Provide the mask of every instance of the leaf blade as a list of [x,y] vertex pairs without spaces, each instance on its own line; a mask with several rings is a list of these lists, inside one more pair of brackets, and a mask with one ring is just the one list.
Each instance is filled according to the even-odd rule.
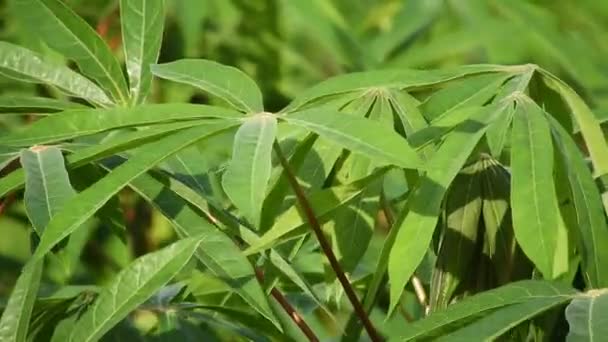
[[263,111],[263,104],[261,92],[253,80],[241,71],[235,68],[211,61],[200,59],[183,59],[174,62],[152,65],[151,68],[152,73],[158,77],[170,80],[175,82],[188,84],[194,86],[210,93],[220,98],[228,103],[233,107],[247,113],[258,113]]
[[99,82],[112,96],[115,101],[121,103],[126,103],[127,95],[127,86],[120,65],[104,41],[91,27],[60,0],[19,0],[14,4],[25,17],[26,23],[37,23],[30,27],[51,47],[75,62],[83,73]]
[[126,61],[127,72],[129,77],[130,87],[130,93],[133,104],[142,103],[145,99],[151,86],[152,76],[150,69],[150,65],[156,63],[160,52],[164,22],[164,0],[151,1],[143,0],[121,0],[120,5],[121,29],[123,45]]
[[428,163],[429,167],[426,175],[421,181],[408,200],[414,207],[409,208],[405,217],[401,217],[392,229],[396,229],[395,240],[390,242],[384,247],[377,274],[384,271],[387,262],[390,286],[390,311],[395,308],[406,284],[423,258],[430,243],[437,222],[442,200],[447,189],[487,129],[487,124],[506,109],[507,103],[490,106],[475,114],[474,120],[466,121],[446,137],[444,142]]
[[230,238],[208,222],[194,208],[200,208],[199,203],[193,204],[192,197],[184,193],[183,189],[188,187],[175,187],[170,180],[169,184],[148,174],[143,174],[130,183],[130,187],[165,215],[173,226],[178,234],[183,237],[200,235],[209,237],[202,241],[196,252],[196,257],[216,275],[229,285],[232,289],[257,311],[277,326],[276,319],[271,310],[266,296],[255,276],[255,271],[246,257]]
[[109,130],[128,127],[152,125],[162,123],[169,123],[175,121],[181,121],[216,118],[235,119],[242,117],[239,113],[231,110],[218,107],[180,103],[144,105],[131,108],[92,109],[67,111],[47,117],[8,135],[0,138],[0,145],[17,146],[24,146],[53,143],[63,140],[104,132]]
[[60,211],[64,204],[76,194],[70,183],[69,177],[64,164],[64,159],[59,149],[55,147],[35,147],[22,150],[20,158],[25,174],[25,189],[24,200],[27,214],[38,235],[41,236],[45,228],[53,215]]
[[182,269],[191,258],[201,241],[202,237],[194,237],[179,241],[159,251],[145,255],[135,261],[116,276],[113,282],[104,288],[91,307],[83,314],[70,335],[69,341],[97,341],[116,324],[168,282]]
[[545,277],[552,278],[556,244],[556,228],[560,222],[557,204],[557,197],[552,180],[553,161],[552,144],[548,123],[539,108],[528,100],[522,100],[518,104],[513,120],[511,160],[512,175],[511,192],[511,202],[514,232],[517,240],[523,251],[538,268]]
[[85,221],[93,215],[108,200],[131,181],[170,155],[194,143],[231,126],[230,124],[221,123],[194,127],[185,131],[181,134],[169,136],[154,143],[147,145],[128,161],[108,175],[67,202],[61,212],[54,216],[41,238],[40,243],[34,254],[33,258],[38,259],[47,253],[54,245],[74,231]]
[[362,154],[374,160],[399,166],[405,168],[422,168],[422,161],[406,140],[398,134],[381,123],[361,117],[345,113],[335,112],[325,109],[311,109],[284,116],[281,118],[291,124],[303,127],[354,152]]
[[27,336],[28,328],[42,273],[43,265],[42,261],[28,263],[19,277],[0,320],[0,340],[10,342],[25,342]]
[[605,270],[608,270],[608,252],[603,246],[608,245],[608,226],[605,219],[600,195],[591,173],[579,149],[563,127],[554,118],[548,117],[556,146],[562,152],[564,165],[567,170],[569,182],[575,204],[578,225],[577,230],[580,235],[580,251],[582,255],[583,271],[590,287],[595,288],[608,287],[608,275]]
[[261,212],[271,174],[271,166],[272,148],[277,134],[277,120],[272,114],[259,114],[247,119],[238,130],[235,136],[232,158],[222,179],[222,185],[227,195],[246,218],[256,227],[260,224]]
[[419,321],[412,323],[409,327],[408,331],[401,339],[407,341],[440,335],[447,329],[450,329],[460,321],[464,321],[478,314],[489,312],[491,310],[513,304],[521,303],[533,298],[558,298],[562,297],[565,299],[571,298],[576,292],[562,283],[543,281],[524,280],[507,285],[466,298],[459,302],[437,313]]
[[601,290],[592,290],[580,295],[573,299],[571,303],[566,308],[565,313],[570,329],[567,338],[568,342],[588,341],[593,342],[600,341],[605,337],[608,332],[608,325],[605,318],[605,313],[608,308],[608,293],[606,289]]
[[112,104],[112,100],[95,84],[84,77],[65,66],[52,64],[45,62],[34,52],[19,46],[11,44],[7,42],[0,42],[0,71],[10,71],[11,75],[23,81],[30,82],[34,81],[55,86],[65,92],[79,97],[91,102],[106,105]]

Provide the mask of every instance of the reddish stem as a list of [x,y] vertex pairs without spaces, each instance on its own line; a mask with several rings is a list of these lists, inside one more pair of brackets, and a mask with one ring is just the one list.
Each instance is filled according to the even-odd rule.
[[283,167],[289,182],[296,196],[298,204],[303,211],[311,228],[315,234],[321,248],[328,260],[333,270],[341,284],[353,308],[355,313],[359,318],[368,334],[372,342],[383,341],[372,324],[369,318],[341,267],[332,249],[330,244],[324,235],[320,224],[303,190],[292,171],[288,162],[282,152],[279,145],[275,142],[274,148],[279,160]]

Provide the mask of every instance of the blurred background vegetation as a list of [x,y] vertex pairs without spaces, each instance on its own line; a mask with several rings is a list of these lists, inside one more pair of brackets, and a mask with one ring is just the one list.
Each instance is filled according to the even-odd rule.
[[[573,86],[586,100],[599,118],[608,118],[608,1],[593,0],[263,0],[166,0],[167,16],[160,63],[182,58],[204,58],[235,66],[252,76],[260,86],[264,94],[266,108],[278,111],[302,90],[334,75],[351,72],[384,68],[434,68],[477,63],[510,64],[536,63],[549,70]],[[75,268],[81,283],[103,282],[134,257],[156,249],[173,239],[172,231],[164,219],[126,191],[120,198],[123,213],[114,216],[131,232],[125,243],[103,228],[108,222],[92,222],[82,237],[82,262],[75,260],[72,265],[51,265],[48,276],[58,283]],[[0,295],[6,298],[25,260],[30,243],[29,225],[19,198],[20,193],[0,203]],[[102,35],[121,59],[122,55],[118,0],[64,0]],[[38,52],[48,58],[60,61],[61,57],[48,48],[27,28],[37,24],[24,22],[12,6],[15,0],[0,0],[0,40],[17,43]],[[205,103],[209,99],[192,87],[156,81],[150,102],[186,102]],[[0,75],[0,95],[3,100],[20,95],[35,95],[61,98],[66,96],[46,86],[13,81],[9,75]],[[0,114],[0,134],[36,119],[39,113],[18,114],[9,112]],[[321,256],[296,260],[299,269],[323,276]],[[215,147],[218,161],[230,154],[230,143],[220,137]],[[5,175],[13,166],[0,164],[0,176]],[[381,244],[372,245],[368,253],[378,253]]]

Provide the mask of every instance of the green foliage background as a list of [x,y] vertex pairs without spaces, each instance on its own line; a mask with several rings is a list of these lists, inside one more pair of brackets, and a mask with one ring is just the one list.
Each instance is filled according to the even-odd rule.
[[[562,79],[585,101],[600,124],[608,119],[608,2],[593,0],[466,0],[166,0],[163,34],[156,71],[146,103],[191,103],[232,107],[220,115],[228,118],[241,112],[296,112],[284,120],[292,125],[276,133],[288,157],[297,159],[298,147],[306,144],[299,130],[303,127],[324,136],[311,125],[336,125],[312,108],[315,101],[342,103],[341,111],[372,113],[384,98],[387,106],[409,101],[400,93],[379,93],[353,100],[343,99],[308,90],[322,81],[342,74],[389,69],[446,69],[470,64],[523,65],[520,69],[497,69],[488,76],[471,76],[468,83],[446,83],[452,90],[487,87],[494,96],[510,76],[523,77],[536,65]],[[163,195],[153,185],[171,180],[151,177],[137,179],[148,194],[126,189],[99,206],[100,214],[85,222],[68,244],[61,242],[65,256],[47,261],[34,315],[41,337],[48,328],[43,322],[56,322],[69,305],[90,300],[85,294],[95,286],[110,285],[118,272],[138,257],[166,247],[160,253],[170,253],[178,236],[161,208],[147,203]],[[185,286],[167,285],[105,337],[135,335],[149,340],[303,339],[300,332],[276,306],[266,307],[255,297],[241,300],[217,277],[195,269],[194,261],[188,262],[200,243],[194,240],[179,240],[183,270],[172,275]],[[294,224],[298,216],[290,195],[273,210],[263,197],[280,173],[275,156],[271,165],[257,165],[262,171],[250,192],[263,196],[255,200],[234,194],[247,185],[227,182],[217,175],[225,171],[234,179],[242,179],[243,165],[225,165],[233,152],[234,124],[180,130],[180,138],[137,147],[131,158],[144,164],[147,152],[172,144],[177,147],[205,134],[213,135],[207,143],[185,150],[160,166],[162,170],[184,177],[174,186],[209,195],[212,209],[238,210],[239,215],[260,229],[250,237],[237,222],[226,228],[229,236],[239,236],[248,257],[280,241],[264,236],[274,224]],[[396,211],[403,209],[411,174],[382,176],[384,185],[372,178],[370,161],[360,157],[350,174],[339,174],[331,193],[321,191],[324,179],[305,161],[299,175],[314,205],[335,206],[346,198],[358,196],[369,201],[370,208],[360,205],[364,222],[361,234],[353,234],[353,245],[370,246],[357,251],[340,245],[340,230],[327,232],[353,285],[360,293],[369,286],[387,234],[390,218],[375,218],[382,200],[373,189],[381,187]],[[313,239],[292,239],[267,255],[271,261],[264,290],[277,283],[321,339],[339,338],[346,325],[353,310]],[[28,215],[27,190],[4,197],[0,228],[0,296],[5,304],[33,250],[31,231],[46,230],[49,219]],[[70,97],[51,86],[17,81],[0,71],[0,137],[18,137],[17,130],[61,109],[85,109]],[[574,110],[562,103],[536,75],[526,90],[536,102],[522,100],[519,104],[529,112],[548,110],[557,118],[549,124],[519,121],[516,114],[513,125],[535,125],[535,129],[573,137],[578,145],[556,145],[555,150],[572,152],[582,147],[586,164],[595,162],[585,149],[578,125],[570,116]],[[24,0],[0,1],[0,40],[26,47],[48,60],[79,70],[72,60],[56,52],[37,32]],[[405,322],[425,316],[411,283],[403,293],[381,292],[371,313],[372,320],[383,334],[390,337],[416,336]],[[64,1],[106,40],[121,66],[126,59],[122,46],[119,0],[69,0]],[[561,307],[574,296],[572,287],[582,291],[589,289],[589,280],[576,275],[576,266],[559,279],[569,284],[543,290],[524,283],[522,292],[538,290],[540,297],[552,291],[559,295],[525,303],[517,289],[503,288],[512,316],[533,317],[534,309]],[[249,95],[236,98],[205,92],[173,74],[177,69],[213,79],[217,83],[235,70],[209,64],[174,65],[162,64],[184,59],[202,58],[238,68],[255,81],[261,92],[239,73],[229,76],[241,82],[226,88]],[[542,326],[548,321],[553,330],[528,330],[515,319],[509,322],[515,328],[506,338],[521,340],[528,334],[538,341],[565,337],[569,326],[564,320],[596,297],[580,296],[566,314],[547,315],[530,325]],[[530,144],[524,137],[458,175],[458,182],[469,172],[491,178],[499,162],[514,168],[509,149],[524,148]],[[83,191],[106,173],[100,166],[83,165],[70,174],[86,175],[76,182],[70,177],[75,192]],[[432,272],[436,256],[428,253],[412,269],[425,286],[440,280]],[[274,124],[258,118],[242,125],[244,139],[275,131]],[[392,144],[386,143],[385,162],[409,169],[418,167]],[[15,167],[15,150],[0,144],[0,174],[5,178]],[[483,290],[518,279],[540,279],[553,265],[537,266],[537,271],[478,289]],[[64,147],[71,152],[100,142],[101,133]],[[318,156],[330,169],[343,150],[325,146],[327,155]],[[540,170],[544,176],[567,179],[573,175],[557,167]],[[575,194],[556,185],[558,204],[574,200]],[[577,265],[584,256],[581,251],[565,250],[565,262]],[[544,158],[542,149],[530,151],[533,160],[517,160],[518,165],[534,165],[534,160]],[[161,107],[145,107],[141,112],[161,118],[168,114]],[[349,225],[348,210],[341,210],[327,226],[340,227],[342,214]],[[55,240],[41,240],[48,253],[66,236],[57,235]],[[567,161],[587,177],[586,165],[574,157]],[[57,99],[56,103],[19,101],[33,96]],[[282,260],[295,244],[300,244],[297,258]],[[281,233],[281,238],[296,236],[303,228],[295,225],[293,231]],[[45,140],[39,132],[37,144],[57,144],[63,139]],[[445,108],[422,107],[425,117]],[[564,222],[544,221],[539,228],[552,228]],[[428,99],[433,95],[422,90],[415,94],[418,99]],[[125,184],[108,180],[104,186],[122,188]],[[534,249],[536,242],[520,243],[522,250]],[[102,165],[108,171],[121,163],[115,160]],[[465,337],[475,336],[475,328],[459,332]],[[244,150],[238,157],[244,160],[256,151]],[[343,142],[344,148],[365,154],[352,145]],[[512,191],[524,204],[528,195]],[[443,167],[461,171],[446,159]],[[210,243],[204,248],[235,248]],[[565,209],[543,206],[543,213]],[[195,301],[204,310],[188,311]],[[413,138],[406,126],[398,133]],[[60,151],[47,157],[62,161]],[[273,139],[265,142],[270,156]],[[310,103],[296,102],[310,94]],[[210,170],[216,177],[198,177]],[[568,132],[555,133],[560,123]],[[273,325],[281,325],[286,332],[280,334]],[[605,227],[605,213],[597,220]],[[52,178],[62,188],[60,175]],[[135,98],[131,104],[142,103],[142,98]],[[489,324],[479,320],[476,328]],[[606,287],[605,280],[594,285]]]

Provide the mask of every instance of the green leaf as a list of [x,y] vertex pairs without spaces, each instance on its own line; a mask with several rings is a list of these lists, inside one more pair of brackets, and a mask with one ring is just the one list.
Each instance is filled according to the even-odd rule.
[[121,67],[109,48],[95,30],[60,0],[16,0],[15,5],[23,17],[24,24],[29,26],[47,45],[75,62],[82,73],[97,81],[104,89],[110,93],[116,102],[125,103],[128,97],[126,84]]
[[401,336],[401,340],[405,341],[418,340],[426,337],[431,338],[439,336],[451,331],[456,327],[466,324],[489,313],[495,312],[494,310],[516,304],[529,302],[530,300],[559,299],[563,302],[571,299],[575,291],[561,283],[528,280],[513,283],[466,298],[461,301],[433,314],[426,318],[412,323],[408,327],[408,331],[405,335]]
[[583,294],[577,295],[566,308],[565,313],[570,329],[567,338],[567,342],[598,342],[604,340],[608,333],[608,321],[605,313],[608,312],[608,289],[602,289],[600,290],[591,290]]
[[482,206],[480,173],[483,161],[479,161],[463,169],[455,178],[446,196],[445,213],[443,223],[443,228],[438,248],[436,264],[432,274],[430,300],[430,312],[447,307],[459,285],[467,281],[471,276],[470,266],[475,253],[475,245],[478,239],[479,223]]
[[[270,308],[267,298],[256,277],[253,267],[244,254],[229,237],[208,222],[206,217],[195,210],[193,206],[203,213],[207,210],[207,203],[199,203],[195,200],[200,196],[191,196],[192,190],[183,186],[175,186],[180,183],[173,181],[163,181],[144,173],[130,183],[130,187],[162,213],[174,227],[179,236],[185,237],[201,235],[205,237],[196,252],[196,257],[213,273],[221,279],[257,311],[276,325],[276,320]],[[190,190],[190,194],[183,192]]]
[[120,11],[122,40],[130,86],[130,94],[133,104],[143,103],[150,89],[152,78],[150,69],[150,65],[156,63],[159,55],[163,33],[164,19],[164,0],[146,1],[148,0],[120,0]]
[[24,199],[26,211],[34,228],[39,236],[43,235],[44,229],[55,214],[60,211],[64,204],[74,196],[75,192],[71,185],[64,163],[64,159],[60,150],[55,147],[36,146],[29,149],[22,150],[20,160],[25,172],[25,190]]
[[35,302],[42,273],[43,265],[42,261],[28,263],[25,267],[18,279],[4,310],[0,323],[0,340],[8,342],[25,342],[27,337],[28,329],[33,307]]
[[[366,178],[353,183],[342,186],[336,186],[314,192],[309,195],[309,200],[313,210],[321,222],[331,219],[336,210],[361,195],[367,185],[379,176],[383,172],[378,172]],[[277,240],[291,236],[297,233],[302,233],[300,230],[308,225],[305,217],[300,211],[297,202],[277,218],[272,228],[252,244],[244,253],[250,255],[268,249],[277,243]]]
[[390,310],[392,311],[399,302],[404,287],[422,260],[429,246],[439,215],[443,198],[446,191],[487,129],[487,124],[491,122],[508,107],[508,102],[487,107],[473,116],[471,120],[466,121],[459,125],[450,133],[437,151],[429,161],[428,171],[408,200],[410,210],[397,220],[392,228],[396,230],[394,242],[387,240],[376,272],[384,272],[387,261],[390,286]]
[[395,165],[400,167],[417,169],[422,167],[422,161],[406,140],[397,133],[379,122],[350,114],[337,112],[325,109],[311,109],[280,117],[290,124],[306,128],[322,137],[354,152],[364,155],[375,161]]
[[[548,86],[558,92],[570,108],[577,124],[583,137],[594,167],[594,172],[596,177],[602,177],[608,174],[608,144],[601,128],[600,123],[582,99],[566,84],[543,69],[540,69],[544,80]],[[605,212],[608,213],[608,192],[603,192],[602,197]]]
[[34,52],[19,46],[14,45],[6,42],[0,42],[0,73],[22,81],[44,83],[55,86],[66,93],[79,97],[91,102],[103,105],[110,105],[112,102],[104,92],[98,86],[79,74],[73,71],[66,66],[53,64],[44,61]]
[[25,113],[30,114],[47,113],[63,111],[73,109],[83,109],[88,107],[77,103],[63,101],[49,98],[30,96],[22,96],[16,95],[14,96],[6,96],[0,97],[0,112],[15,113]]
[[[26,174],[26,189],[24,197],[26,211],[38,235],[42,234],[52,216],[56,214],[67,200],[74,196],[74,191],[71,187],[61,151],[54,147],[40,147],[21,151],[21,162]],[[42,260],[33,260],[27,263],[17,281],[0,321],[0,341],[26,341],[32,311],[38,291],[44,264]]]
[[263,111],[263,104],[261,92],[254,81],[241,71],[235,68],[217,63],[212,61],[200,59],[183,59],[174,62],[154,65],[151,66],[152,73],[158,77],[176,82],[192,85],[220,98],[238,110],[248,113],[258,113]]
[[360,91],[371,88],[379,87],[403,89],[408,89],[426,87],[471,75],[486,73],[515,71],[514,67],[509,67],[494,65],[469,65],[451,69],[426,71],[418,70],[405,70],[401,69],[373,71],[351,73],[334,77],[322,82],[315,86],[303,92],[286,107],[282,112],[292,112],[315,100],[328,96]]
[[68,341],[86,342],[98,340],[132,311],[151,297],[163,286],[171,280],[188,262],[199,246],[204,237],[194,237],[179,241],[159,251],[148,254],[136,260],[125,269],[119,273],[109,285],[102,290],[99,296],[78,321]]
[[[94,145],[86,146],[66,144],[62,146],[65,150],[75,151],[75,153],[67,156],[67,162],[70,168],[75,168],[85,164],[135,147],[144,143],[153,141],[180,130],[192,127],[207,124],[203,121],[187,121],[170,124],[160,124],[151,128],[127,133],[115,136],[102,143]],[[22,169],[19,169],[0,179],[0,197],[4,196],[8,193],[19,189],[24,183],[24,173]]]
[[485,105],[484,104],[494,96],[507,77],[503,74],[481,74],[483,75],[472,76],[462,80],[457,81],[445,88],[439,90],[432,95],[420,106],[422,112],[428,121],[438,120],[456,110],[460,108]]
[[491,155],[496,158],[500,158],[507,141],[513,117],[514,109],[504,112],[488,129],[486,135],[486,139]]
[[531,299],[525,302],[509,305],[498,309],[453,332],[447,334],[435,340],[440,341],[448,341],[452,342],[459,341],[465,342],[474,339],[478,339],[484,341],[492,341],[497,339],[501,336],[521,323],[569,301],[572,296],[558,296],[551,298]]
[[159,124],[151,127],[136,131],[124,132],[120,134],[111,135],[106,137],[100,142],[95,141],[91,144],[80,144],[76,143],[72,144],[67,143],[62,145],[63,149],[75,152],[67,156],[67,161],[70,168],[74,168],[79,167],[87,163],[120,153],[121,152],[132,149],[144,144],[155,141],[168,135],[176,133],[184,129],[207,124],[209,122],[202,121],[188,121],[165,124]]
[[[286,169],[281,168],[280,173],[265,198],[261,214],[260,230],[264,232],[272,225],[281,212],[285,205],[285,199],[288,194],[290,187]],[[295,148],[288,161],[290,168],[295,174],[299,173],[305,164],[306,159],[311,156],[311,150],[317,140],[317,136],[313,134],[308,134]]]
[[237,131],[234,142],[232,158],[222,179],[222,184],[226,193],[233,203],[246,218],[255,226],[259,227],[262,207],[267,190],[272,168],[271,161],[273,144],[275,140],[277,129],[277,122],[274,115],[266,113],[261,113],[248,118]]
[[[484,231],[484,254],[491,260],[498,283],[502,285],[520,277],[524,266],[528,263],[526,258],[518,247],[514,236],[510,203],[510,191],[511,177],[508,171],[494,159],[484,158],[484,169],[482,173],[483,185],[483,205],[482,212]],[[531,268],[525,277],[532,273]]]
[[42,257],[56,244],[75,230],[95,213],[108,200],[131,181],[169,156],[205,138],[230,127],[230,124],[221,123],[197,126],[183,131],[179,134],[172,135],[140,148],[133,157],[109,174],[70,200],[57,215],[53,217],[41,239],[40,243],[32,258],[37,259]]
[[7,175],[0,178],[0,198],[5,196],[12,191],[16,190],[23,186],[24,182],[24,173],[22,169],[18,169]]
[[516,239],[524,252],[547,279],[555,276],[553,269],[557,243],[557,228],[561,221],[555,188],[553,182],[553,148],[549,125],[544,116],[543,111],[528,99],[519,100],[513,120],[511,159],[512,176],[511,191],[511,202],[514,230]]
[[391,104],[395,112],[399,118],[404,129],[405,134],[409,136],[410,135],[428,126],[428,124],[418,107],[418,101],[414,97],[403,91],[399,91],[391,90],[388,95]]
[[131,108],[72,110],[56,114],[37,121],[16,132],[0,138],[0,145],[19,146],[26,146],[52,143],[77,137],[99,133],[118,128],[150,125],[178,121],[196,120],[214,118],[236,119],[242,117],[237,112],[222,108],[203,105],[173,103],[175,104],[159,104],[139,106]]
[[579,238],[579,252],[582,257],[583,273],[589,287],[594,288],[608,287],[608,249],[604,248],[608,245],[608,227],[603,209],[600,195],[591,173],[583,156],[576,144],[561,125],[553,117],[548,116],[555,144],[562,154],[564,166],[567,171],[570,186],[575,204]]

